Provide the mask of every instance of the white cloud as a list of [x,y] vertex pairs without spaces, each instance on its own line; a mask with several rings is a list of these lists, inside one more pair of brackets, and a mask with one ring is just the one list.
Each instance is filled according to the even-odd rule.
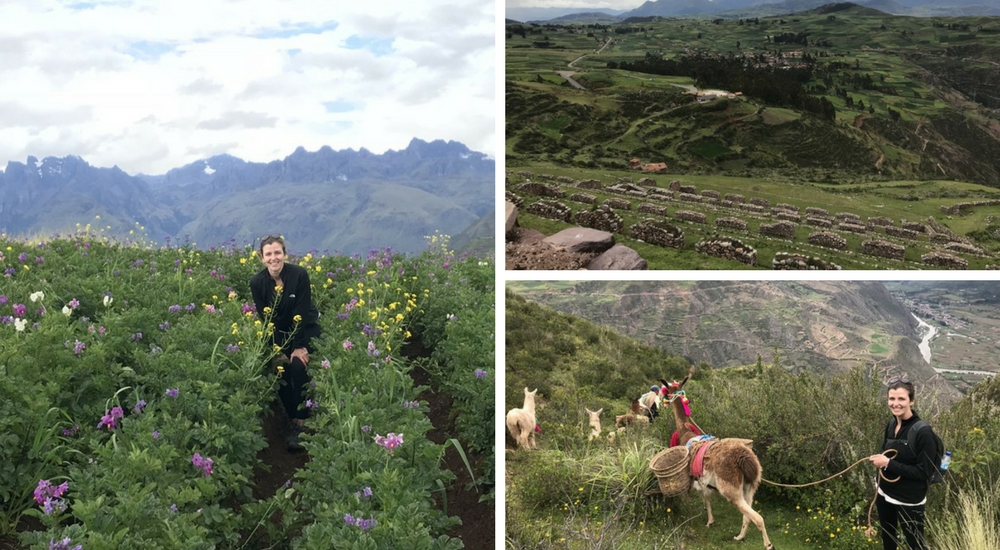
[[496,156],[494,3],[477,0],[306,2],[271,0],[157,0],[74,2],[47,0],[7,0],[0,21],[0,119],[0,167],[27,157],[78,155],[97,167],[117,165],[129,173],[155,174],[215,154],[226,153],[251,161],[268,161],[288,155],[297,147],[365,148],[376,153],[405,147],[412,138],[458,140],[475,150]]

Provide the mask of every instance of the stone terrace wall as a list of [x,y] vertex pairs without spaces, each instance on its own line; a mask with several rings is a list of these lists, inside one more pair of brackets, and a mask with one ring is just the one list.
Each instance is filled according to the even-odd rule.
[[832,227],[832,221],[828,219],[824,218],[814,217],[807,217],[805,223],[807,225],[829,228]]
[[722,258],[741,262],[750,265],[756,265],[757,261],[757,251],[751,247],[735,239],[712,239],[699,242],[695,246],[696,252]]
[[736,203],[744,203],[746,199],[744,195],[740,194],[731,193],[727,193],[724,198],[728,201]]
[[573,178],[566,176],[557,176],[556,180],[561,183],[571,184],[574,182]]
[[660,188],[654,188],[649,190],[649,195],[651,198],[655,198],[663,200],[673,200],[676,194],[672,191]]
[[953,255],[934,251],[921,256],[921,262],[927,265],[949,269],[964,270],[968,269],[968,261]]
[[570,222],[572,218],[572,210],[566,205],[562,203],[543,199],[529,205],[525,210],[526,212],[545,218],[558,220],[566,222]]
[[808,242],[812,244],[841,250],[845,248],[847,244],[846,239],[832,232],[816,232],[809,235]]
[[533,172],[529,171],[521,170],[523,171],[518,171],[517,174],[518,175],[525,178],[530,178],[534,176]]
[[798,206],[793,205],[785,203],[779,203],[774,207],[780,210],[786,210],[794,212],[799,212],[800,210]]
[[614,233],[620,233],[624,227],[624,223],[621,217],[610,208],[603,204],[593,211],[581,211],[576,214],[576,223],[582,226]]
[[581,189],[594,189],[598,190],[603,189],[603,184],[599,180],[593,179],[579,180],[575,185]]
[[616,210],[631,210],[631,202],[624,199],[613,198],[609,198],[604,201],[604,205]]
[[886,227],[893,226],[895,222],[891,219],[886,217],[868,217],[868,224],[875,226],[881,226]]
[[797,224],[787,221],[780,221],[770,224],[761,224],[759,227],[759,234],[789,239],[794,239],[794,235]]
[[909,222],[905,220],[901,220],[901,227],[919,233],[926,233],[927,229],[925,224],[917,222]]
[[938,244],[946,244],[954,241],[954,237],[948,234],[944,233],[934,233],[930,235],[930,242]]
[[817,257],[812,257],[794,253],[777,252],[772,261],[772,269],[777,270],[842,270],[841,266],[821,259]]
[[748,228],[748,224],[746,221],[733,217],[724,217],[715,219],[715,224],[719,227],[746,231]]
[[987,255],[987,252],[981,248],[971,244],[960,242],[950,242],[945,245],[945,249],[951,251],[983,256]]
[[856,224],[863,225],[863,221],[861,219],[859,215],[853,213],[845,212],[839,212],[834,215],[835,219],[840,222],[847,222]]
[[669,185],[668,188],[670,191],[679,192],[681,191],[681,184],[679,180],[672,180]]
[[682,249],[684,245],[684,232],[679,228],[671,224],[664,221],[649,219],[644,219],[630,227],[630,236],[644,242],[661,246]]
[[991,206],[1000,205],[1000,200],[984,200],[982,201],[978,201],[957,203],[950,206],[941,206],[941,210],[945,213],[951,215],[960,215],[964,213],[964,211],[977,206]]
[[562,198],[568,194],[563,190],[557,186],[536,182],[526,182],[519,185],[516,189],[519,192],[537,196],[545,197]]
[[569,199],[575,201],[583,203],[592,204],[596,204],[596,196],[584,193],[575,193],[569,197]]
[[668,216],[668,211],[667,207],[663,206],[656,205],[648,203],[641,203],[637,208],[637,212],[642,213],[654,214],[662,216]]
[[630,184],[615,184],[608,187],[605,190],[613,193],[634,196],[644,197],[648,194],[646,190],[638,186]]
[[638,185],[643,186],[652,187],[656,187],[656,183],[653,179],[648,177],[645,177],[638,180]]
[[777,219],[789,221],[797,223],[801,221],[799,214],[793,212],[782,210],[778,210],[774,215]]
[[555,180],[555,176],[551,174],[537,174],[538,178],[542,179],[551,180],[549,181]]
[[903,260],[905,255],[905,246],[890,243],[885,241],[873,240],[863,241],[861,248],[861,252],[869,255],[899,260]]
[[624,177],[620,177],[616,182],[616,184],[630,184],[634,183],[633,179],[631,177],[625,176]]
[[761,214],[765,213],[767,207],[762,205],[757,204],[750,202],[752,203],[743,203],[739,204],[739,209],[744,211]]
[[510,191],[505,191],[505,200],[512,203],[520,209],[524,207],[524,202],[523,198],[516,194]]
[[867,233],[867,228],[865,225],[847,222],[840,222],[837,227],[840,230],[854,233],[863,234]]
[[749,199],[749,204],[750,204],[762,207],[766,209],[771,207],[771,203],[767,200],[762,198],[755,198],[757,197]]
[[703,198],[702,196],[684,192],[680,192],[677,197],[679,201],[694,202],[698,203],[702,202]]
[[692,185],[680,185],[678,191],[682,193],[695,194],[696,192],[696,187]]
[[712,190],[707,190],[701,190],[701,194],[703,197],[707,197],[716,199],[720,199],[721,197],[719,193],[719,192]]
[[683,220],[702,224],[706,223],[706,216],[704,213],[682,210],[677,210],[674,215],[675,218]]
[[912,230],[894,226],[890,225],[884,227],[885,234],[901,238],[912,239],[917,239],[920,233]]
[[809,216],[827,218],[831,217],[828,211],[824,209],[816,207],[807,207],[805,211],[806,215]]

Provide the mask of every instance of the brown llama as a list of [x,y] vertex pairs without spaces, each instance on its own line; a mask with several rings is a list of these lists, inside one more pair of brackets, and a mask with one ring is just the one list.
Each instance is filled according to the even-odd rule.
[[519,447],[526,449],[532,449],[537,448],[535,437],[536,420],[535,415],[535,396],[537,389],[529,392],[528,388],[524,387],[524,403],[522,408],[511,409],[506,416],[506,426],[511,436],[516,440]]
[[659,382],[663,385],[664,401],[671,405],[677,430],[672,434],[670,445],[672,447],[685,444],[693,438],[703,433],[691,419],[690,410],[687,399],[682,390],[683,386],[687,383],[694,371],[692,366],[686,377],[680,382],[669,383],[661,378]]
[[727,438],[719,440],[698,441],[692,442],[691,462],[690,466],[692,475],[695,479],[692,486],[701,493],[708,517],[707,527],[714,523],[709,496],[713,489],[717,491],[743,514],[742,530],[733,538],[738,541],[744,539],[751,521],[762,534],[765,550],[773,550],[773,546],[767,534],[764,522],[760,514],[752,509],[753,498],[762,476],[760,462],[752,450],[752,440]]
[[628,414],[616,416],[615,419],[615,423],[616,427],[623,428],[634,424],[643,425],[649,425],[649,418],[641,413],[641,406],[638,399],[632,399],[630,407],[632,412]]

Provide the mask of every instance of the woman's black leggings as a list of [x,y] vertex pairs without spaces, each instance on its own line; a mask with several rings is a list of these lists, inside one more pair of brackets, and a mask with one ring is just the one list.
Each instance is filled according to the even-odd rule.
[[306,419],[309,415],[309,410],[301,406],[305,402],[304,393],[305,386],[311,382],[311,378],[307,372],[306,367],[298,358],[293,358],[284,368],[284,372],[279,383],[278,395],[291,419]]
[[887,502],[883,496],[879,494],[876,501],[880,522],[882,542],[884,550],[897,550],[900,541],[898,525],[900,526],[907,545],[912,550],[927,550],[927,543],[924,532],[925,505],[911,506],[901,506]]

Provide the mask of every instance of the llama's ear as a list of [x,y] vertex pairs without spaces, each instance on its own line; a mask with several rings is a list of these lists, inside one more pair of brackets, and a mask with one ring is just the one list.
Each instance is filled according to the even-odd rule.
[[669,389],[669,384],[663,378],[659,378],[660,383],[665,387],[668,387]]
[[601,408],[593,414],[600,415],[602,413],[603,409],[604,408]]
[[589,414],[596,414],[588,408],[585,407],[585,411]]

